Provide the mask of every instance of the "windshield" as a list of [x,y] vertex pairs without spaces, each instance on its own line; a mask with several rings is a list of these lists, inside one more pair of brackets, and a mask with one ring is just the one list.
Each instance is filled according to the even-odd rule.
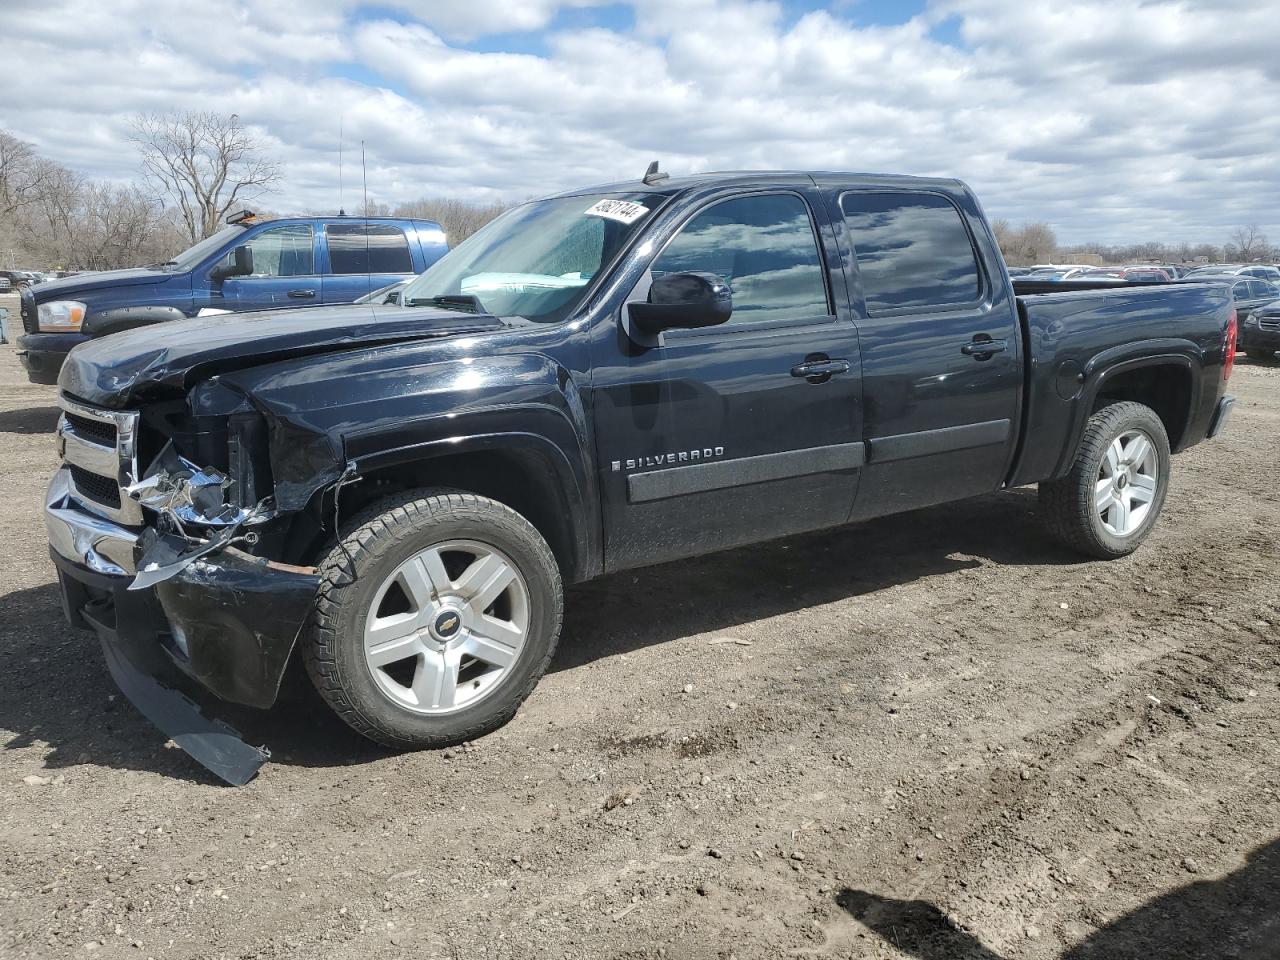
[[485,226],[409,283],[400,296],[404,307],[429,305],[543,322],[556,322],[569,316],[578,307],[594,279],[608,269],[617,256],[665,197],[660,195],[635,193],[573,196],[531,202],[512,209]]
[[197,265],[207,256],[216,251],[229,242],[231,238],[244,232],[244,227],[236,225],[230,225],[196,244],[178,255],[167,263],[160,265],[170,267],[177,271],[183,271],[191,269]]

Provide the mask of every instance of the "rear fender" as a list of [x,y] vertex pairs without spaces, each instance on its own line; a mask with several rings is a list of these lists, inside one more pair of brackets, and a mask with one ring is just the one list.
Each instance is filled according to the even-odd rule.
[[1174,366],[1186,372],[1190,383],[1190,405],[1187,413],[1188,431],[1193,413],[1200,407],[1200,392],[1203,379],[1203,358],[1198,346],[1189,340],[1167,339],[1124,344],[1098,354],[1083,367],[1084,384],[1073,410],[1070,437],[1052,477],[1059,478],[1069,472],[1098,398],[1106,392],[1108,384],[1121,375],[1145,368]]

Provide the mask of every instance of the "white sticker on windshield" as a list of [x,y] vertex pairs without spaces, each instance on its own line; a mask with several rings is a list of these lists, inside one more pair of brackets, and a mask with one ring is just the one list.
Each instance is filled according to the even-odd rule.
[[602,217],[628,224],[633,223],[647,213],[648,209],[641,204],[629,201],[614,199],[605,199],[599,201],[586,211],[585,215]]

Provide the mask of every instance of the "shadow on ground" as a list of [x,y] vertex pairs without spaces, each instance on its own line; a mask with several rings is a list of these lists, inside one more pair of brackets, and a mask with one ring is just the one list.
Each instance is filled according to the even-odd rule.
[[[1101,928],[1061,955],[1062,960],[1127,960],[1131,958],[1159,958],[1163,960],[1276,960],[1280,953],[1280,839],[1255,849],[1243,867],[1218,880],[1195,882],[1154,899]],[[860,890],[846,889],[837,894],[836,902],[857,920],[904,953],[919,960],[1004,960],[977,938],[950,925],[940,909],[927,901],[896,900]]]
[[1032,488],[994,495],[611,576],[573,588],[567,597],[564,634],[551,670],[570,669],[601,658],[701,633],[730,629],[754,621],[990,563],[1005,565],[1053,566],[1081,561],[1079,557],[1060,548],[1043,534],[1034,513],[1036,494]]
[[[566,604],[565,634],[551,670],[567,670],[603,658],[701,633],[731,629],[755,620],[989,563],[1047,566],[1077,561],[1041,535],[1033,517],[1034,492],[1014,492],[616,575],[571,589]],[[56,586],[52,583],[0,597],[0,646],[10,663],[0,673],[0,729],[13,732],[10,749],[40,741],[49,744],[48,768],[87,762],[204,780],[209,776],[179,750],[164,748],[164,738],[119,697],[93,635],[72,630],[62,619]],[[279,705],[267,712],[216,704],[210,714],[233,724],[249,743],[270,745],[272,762],[327,767],[365,762],[386,753],[350,730],[318,700],[294,658]]]
[[23,408],[14,410],[0,411],[0,433],[29,434],[53,434],[61,411],[58,407],[53,405]]

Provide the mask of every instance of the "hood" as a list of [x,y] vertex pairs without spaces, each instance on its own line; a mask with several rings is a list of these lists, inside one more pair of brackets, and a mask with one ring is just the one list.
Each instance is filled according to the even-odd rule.
[[215,374],[298,357],[388,343],[429,339],[501,329],[505,322],[491,315],[474,315],[432,307],[405,308],[393,305],[344,304],[336,306],[251,312],[199,318],[141,327],[82,343],[71,351],[60,372],[59,388],[88,403],[109,408],[125,408],[143,397],[181,397],[198,380]]
[[178,274],[150,268],[131,268],[76,275],[45,282],[33,287],[32,292],[38,302],[45,303],[89,290],[161,282]]

